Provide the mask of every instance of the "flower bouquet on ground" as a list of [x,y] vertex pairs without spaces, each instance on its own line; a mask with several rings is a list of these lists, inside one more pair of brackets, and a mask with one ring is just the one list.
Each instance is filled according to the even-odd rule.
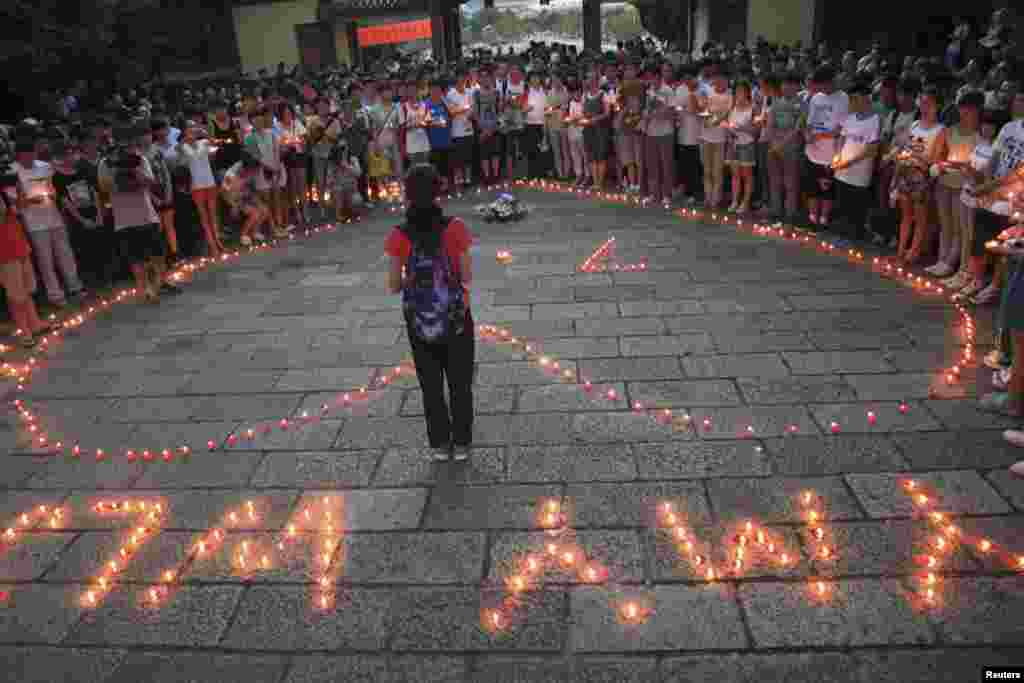
[[530,210],[510,193],[501,193],[493,203],[476,206],[476,212],[488,222],[504,222],[520,220],[526,216]]

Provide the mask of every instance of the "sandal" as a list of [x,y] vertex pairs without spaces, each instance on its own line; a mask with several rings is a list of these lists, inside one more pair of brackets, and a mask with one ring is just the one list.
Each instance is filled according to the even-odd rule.
[[1000,288],[990,285],[970,299],[972,303],[979,306],[997,303],[1001,297],[1001,292]]
[[1011,398],[1009,393],[991,393],[984,396],[979,399],[979,409],[986,412],[997,413],[1014,417],[1019,417],[1024,416],[1024,410],[1020,405],[1019,400]]

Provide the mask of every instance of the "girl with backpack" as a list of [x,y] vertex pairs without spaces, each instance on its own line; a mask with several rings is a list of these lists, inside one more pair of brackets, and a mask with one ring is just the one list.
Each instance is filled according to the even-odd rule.
[[[420,164],[411,168],[406,178],[405,194],[408,206],[406,223],[392,230],[385,243],[385,252],[391,257],[387,285],[389,293],[402,293],[403,309],[417,376],[421,387],[429,443],[436,461],[447,461],[453,454],[456,461],[468,460],[472,439],[474,355],[475,351],[474,326],[469,307],[469,285],[472,279],[472,265],[469,250],[473,237],[461,219],[445,216],[435,201],[441,189],[439,175],[432,165]],[[451,402],[450,412],[443,393],[446,381]]]

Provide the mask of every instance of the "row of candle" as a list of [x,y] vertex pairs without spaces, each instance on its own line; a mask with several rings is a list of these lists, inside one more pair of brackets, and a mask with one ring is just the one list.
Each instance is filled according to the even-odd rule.
[[81,595],[81,606],[87,608],[97,608],[117,584],[118,578],[134,555],[148,542],[158,534],[164,518],[165,509],[163,503],[143,500],[131,501],[121,501],[101,502],[94,507],[96,513],[106,516],[117,515],[135,515],[132,528],[127,532],[127,537],[118,548],[101,567],[99,573],[94,580]]
[[955,552],[957,548],[971,548],[982,556],[997,558],[1000,564],[1012,571],[1024,572],[1024,553],[1015,553],[984,536],[971,535],[955,524],[950,514],[941,510],[940,499],[921,482],[914,479],[901,480],[901,488],[911,499],[914,505],[915,516],[924,517],[933,531],[928,537],[925,552],[915,557],[916,562],[923,567],[922,573],[916,576],[918,587],[917,595],[922,605],[933,608],[938,605],[940,596],[938,591],[941,581],[939,571],[951,553]]
[[[481,626],[491,633],[509,628],[513,623],[516,609],[523,604],[521,597],[524,592],[538,589],[547,572],[557,569],[573,573],[581,584],[603,586],[613,582],[609,568],[588,556],[575,542],[564,538],[569,529],[567,516],[560,499],[549,499],[538,506],[536,524],[544,529],[548,538],[543,545],[543,551],[530,551],[511,562],[517,570],[505,579],[506,596],[499,607],[487,607],[481,610]],[[672,501],[663,501],[657,505],[657,524],[689,561],[693,569],[705,583],[711,584],[730,577],[740,578],[756,552],[783,569],[794,566],[800,555],[795,551],[788,551],[769,529],[750,520],[746,521],[732,539],[725,570],[717,569],[708,552],[699,550],[697,536],[686,525],[683,516]],[[819,496],[812,491],[799,493],[799,507],[813,547],[812,557],[817,561],[831,562],[837,558],[834,548],[829,544],[824,526],[825,517]],[[655,608],[649,599],[637,596],[620,600],[616,608],[617,618],[626,625],[636,625],[645,622]],[[817,599],[826,599],[830,593],[830,583],[820,578],[810,578],[809,585],[811,594]]]

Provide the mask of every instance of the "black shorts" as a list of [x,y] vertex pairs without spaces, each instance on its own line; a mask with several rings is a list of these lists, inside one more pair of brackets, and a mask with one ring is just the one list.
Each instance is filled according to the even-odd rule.
[[121,255],[129,265],[140,264],[150,258],[161,258],[165,256],[164,238],[158,223],[125,228],[116,232]]
[[802,191],[813,198],[826,201],[834,201],[836,193],[836,183],[832,169],[828,166],[815,163],[805,157],[802,175]]
[[466,165],[472,163],[475,140],[474,136],[470,135],[453,139],[453,144],[450,155],[450,163],[455,166]]
[[430,162],[434,165],[436,170],[440,175],[445,176],[449,175],[451,148],[439,149],[431,150],[430,155]]
[[488,137],[481,136],[479,145],[480,147],[480,159],[487,161],[493,158],[501,157],[503,146],[503,142],[500,134],[495,132]]
[[974,239],[972,245],[972,255],[976,257],[984,257],[988,253],[985,247],[986,242],[994,240],[999,233],[1009,227],[1010,222],[1008,217],[979,208],[975,212],[975,226]]

